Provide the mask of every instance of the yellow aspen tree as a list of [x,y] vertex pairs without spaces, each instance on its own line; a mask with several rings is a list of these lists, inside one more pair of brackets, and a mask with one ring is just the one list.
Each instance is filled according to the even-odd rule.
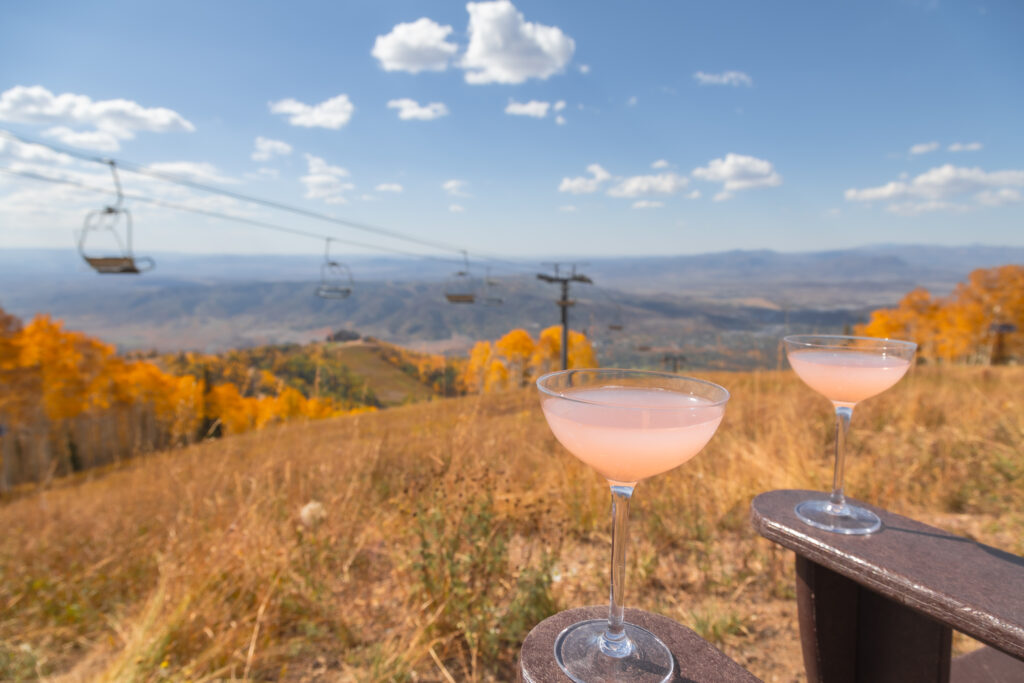
[[488,393],[502,390],[508,387],[508,371],[504,364],[498,359],[493,359],[488,367],[485,380],[484,391]]
[[495,342],[494,348],[497,353],[504,357],[509,376],[517,386],[525,385],[527,378],[528,362],[534,351],[535,345],[534,340],[527,331],[521,328],[517,328],[512,330]]

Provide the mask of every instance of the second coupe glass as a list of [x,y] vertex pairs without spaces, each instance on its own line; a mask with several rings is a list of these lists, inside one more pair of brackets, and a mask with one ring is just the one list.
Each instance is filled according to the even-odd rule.
[[797,516],[807,524],[828,531],[845,534],[868,534],[878,530],[882,524],[874,512],[846,503],[843,484],[846,435],[855,405],[890,388],[902,378],[910,368],[917,346],[911,342],[863,337],[824,335],[794,335],[783,338],[787,357],[794,371],[808,386],[832,401],[836,417],[835,440],[835,464],[832,493],[828,499],[803,501],[796,508]]

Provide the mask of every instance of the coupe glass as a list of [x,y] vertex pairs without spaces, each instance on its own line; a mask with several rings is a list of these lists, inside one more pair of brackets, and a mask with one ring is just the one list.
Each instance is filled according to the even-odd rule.
[[543,411],[553,434],[572,454],[608,479],[612,496],[612,538],[610,608],[608,620],[587,620],[569,626],[558,637],[555,644],[556,661],[571,680],[583,683],[630,680],[642,683],[667,681],[674,671],[671,652],[655,635],[640,627],[624,622],[625,555],[629,501],[639,480],[668,471],[693,457],[708,443],[722,420],[729,394],[723,387],[701,380],[664,373],[613,369],[577,369],[546,374],[537,380]]
[[846,437],[854,407],[859,402],[883,392],[900,380],[910,368],[916,348],[913,342],[863,337],[824,335],[794,335],[783,338],[787,357],[794,371],[808,386],[832,401],[836,417],[835,440],[835,464],[832,493],[827,500],[811,500],[798,503],[795,511],[799,518],[810,525],[827,531],[845,534],[869,534],[881,528],[881,521],[873,512],[847,503],[844,496],[843,484]]

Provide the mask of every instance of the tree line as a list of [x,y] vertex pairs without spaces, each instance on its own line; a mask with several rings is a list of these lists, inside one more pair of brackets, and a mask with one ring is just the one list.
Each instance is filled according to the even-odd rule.
[[917,288],[905,295],[896,307],[874,311],[868,323],[857,327],[857,334],[876,337],[906,339],[918,343],[918,357],[925,362],[953,362],[978,364],[1020,362],[1024,357],[1024,265],[1006,265],[1001,267],[975,270],[947,296],[933,296],[927,289]]

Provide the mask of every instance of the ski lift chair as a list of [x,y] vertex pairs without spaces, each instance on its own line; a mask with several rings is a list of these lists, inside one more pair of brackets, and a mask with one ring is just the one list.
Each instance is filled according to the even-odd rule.
[[[132,252],[132,237],[133,225],[130,211],[122,206],[123,200],[122,190],[116,170],[115,161],[107,161],[111,168],[117,195],[117,199],[114,205],[108,205],[102,209],[89,212],[84,219],[83,227],[79,235],[77,247],[80,255],[87,264],[100,274],[137,274],[150,270],[155,267],[154,259],[147,257],[136,257]],[[88,244],[98,235],[109,232],[117,246],[116,253],[100,255],[94,254]],[[124,238],[120,237],[123,231]]]
[[316,292],[317,296],[326,299],[343,299],[349,297],[353,290],[353,279],[351,271],[347,265],[331,259],[329,251],[330,239],[327,239],[325,249],[325,260],[321,267],[321,280]]
[[469,269],[468,255],[463,251],[465,263],[464,269],[455,272],[446,285],[445,290],[445,295],[446,299],[449,303],[460,304],[472,304],[476,302],[476,288],[473,283]]
[[499,294],[498,290],[499,286],[498,282],[490,277],[489,268],[485,281],[485,285],[483,301],[485,305],[492,306],[503,305],[503,299]]

